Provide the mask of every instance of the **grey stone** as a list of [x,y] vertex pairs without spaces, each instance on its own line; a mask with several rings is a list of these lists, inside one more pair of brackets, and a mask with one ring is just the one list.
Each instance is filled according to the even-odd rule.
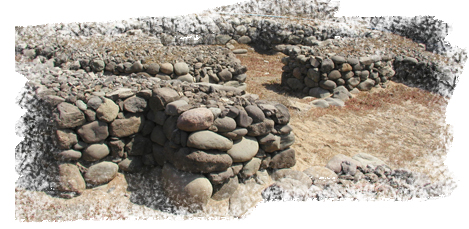
[[336,183],[338,180],[338,175],[333,171],[323,166],[312,166],[303,171],[306,175],[310,177],[313,182],[314,185],[322,186],[331,183]]
[[229,180],[230,178],[235,176],[235,175],[232,168],[231,167],[227,169],[227,170],[219,172],[213,172],[206,175],[207,177],[214,187],[222,184]]
[[218,73],[219,80],[220,78],[223,81],[228,81],[232,79],[232,73],[227,69],[223,69],[222,71]]
[[233,160],[233,162],[245,162],[251,160],[257,153],[259,149],[259,145],[256,138],[247,136],[246,136],[239,140],[235,141],[230,149],[226,152],[230,155]]
[[188,65],[184,62],[179,62],[174,64],[174,73],[178,76],[184,75],[189,73],[189,69]]
[[288,78],[287,81],[288,86],[293,90],[296,91],[301,91],[304,87],[303,82],[302,84],[302,80],[295,78]]
[[131,74],[132,73],[135,73],[142,72],[144,68],[141,62],[139,61],[137,61],[133,63],[130,69]]
[[[327,168],[331,170],[337,174],[341,173],[343,169],[343,163],[341,162],[349,162],[349,165],[347,166],[354,167],[361,166],[361,164],[357,161],[349,157],[342,154],[338,154],[336,155],[327,162],[326,168]],[[355,174],[348,174],[353,176]]]
[[84,124],[86,121],[85,117],[82,111],[75,106],[71,104],[66,102],[63,102],[57,105],[57,111],[54,115],[59,128],[73,128]]
[[370,57],[360,57],[359,60],[361,64],[366,65],[370,65],[374,62],[373,61]]
[[280,104],[275,104],[277,111],[274,115],[271,116],[272,120],[277,124],[282,124],[280,125],[288,124],[288,123],[290,120],[290,114],[288,109],[285,105],[278,103]]
[[150,63],[147,67],[147,69],[146,69],[149,74],[155,75],[159,72],[160,68],[160,66],[156,63]]
[[239,38],[238,39],[238,43],[243,44],[247,44],[251,43],[251,38],[248,36],[243,36]]
[[87,105],[81,100],[77,100],[75,103],[75,104],[79,109],[83,111],[87,110]]
[[112,100],[105,98],[104,97],[104,102],[100,105],[96,111],[96,117],[100,120],[107,122],[112,122],[117,116],[119,112],[119,106],[115,104]]
[[127,98],[124,102],[124,110],[133,113],[137,113],[145,111],[147,107],[147,102],[144,98],[136,96],[132,96],[134,97]]
[[163,167],[161,178],[163,189],[166,195],[171,201],[175,205],[179,207],[186,208],[190,211],[194,211],[201,210],[208,202],[210,197],[212,196],[213,188],[209,180],[202,175],[198,174],[195,174],[179,171],[169,164],[167,162]]
[[368,91],[372,89],[375,84],[375,81],[371,79],[368,79],[362,82],[358,85],[357,84],[357,89],[359,89],[361,91]]
[[241,111],[240,109],[238,116],[236,118],[237,125],[240,127],[244,127],[245,128],[251,125],[253,121],[253,120],[247,113],[243,108]]
[[111,92],[106,93],[105,95],[107,98],[111,98],[113,100],[121,99],[125,99],[134,95],[135,93],[129,88],[119,88]]
[[142,159],[141,161],[140,157],[129,156],[129,157],[125,159],[118,163],[118,166],[120,170],[133,173],[133,172],[137,172],[141,171],[143,164]]
[[167,104],[166,106],[165,113],[165,114],[174,116],[177,115],[178,115],[190,109],[191,107],[186,101],[181,99],[182,100],[177,100]]
[[271,178],[276,181],[280,181],[282,179],[287,178],[296,180],[300,181],[302,185],[306,186],[309,188],[312,184],[312,180],[308,175],[303,172],[294,170],[287,168],[283,169],[279,169],[274,172],[271,174]]
[[160,66],[160,72],[164,73],[165,74],[170,75],[172,74],[174,69],[172,64],[170,63],[162,63]]
[[373,168],[379,165],[386,165],[384,161],[381,160],[376,157],[369,154],[363,153],[359,153],[355,155],[351,158],[353,159],[359,162],[360,162],[361,166],[365,167],[369,166]]
[[110,135],[116,137],[125,137],[138,133],[143,127],[144,122],[145,120],[143,116],[142,115],[132,114],[127,114],[124,119],[117,119],[110,123],[109,128]]
[[121,157],[121,158],[124,157],[124,151],[125,143],[121,140],[120,140],[109,141],[108,145],[111,151],[111,153],[114,158]]
[[83,141],[87,143],[95,143],[104,141],[109,135],[108,129],[108,125],[106,122],[100,121],[95,121],[84,125],[77,129],[77,132],[80,136]]
[[71,149],[71,147],[78,143],[78,140],[76,135],[74,131],[70,129],[57,129],[55,133],[56,133],[56,137],[59,149]]
[[60,182],[58,187],[60,191],[81,193],[86,189],[86,185],[84,180],[77,166],[73,164],[70,164],[66,163],[64,164],[60,164],[59,167],[59,180]]
[[232,39],[231,36],[227,35],[218,35],[215,37],[216,43],[217,44],[226,45],[224,44],[228,43],[228,41]]
[[341,107],[345,106],[345,104],[342,100],[334,98],[325,98],[327,99],[323,99],[327,102],[328,102],[329,106],[336,106]]
[[314,107],[319,108],[327,108],[329,107],[329,103],[326,100],[322,99],[317,99],[319,100],[315,100],[311,103]]
[[201,130],[203,131],[198,131],[190,134],[187,141],[187,146],[190,147],[203,150],[211,150],[211,149],[215,150],[226,151],[232,148],[233,146],[233,142],[227,138],[224,137],[211,131],[205,130]]
[[333,90],[333,94],[332,98],[336,98],[341,100],[345,102],[345,101],[349,100],[352,96],[350,92],[343,86],[339,86]]
[[309,91],[309,95],[314,97],[317,98],[326,98],[331,96],[329,95],[331,95],[329,91],[320,87],[314,87],[316,88],[311,88]]
[[177,120],[177,127],[182,130],[191,132],[201,130],[207,129],[208,128],[213,124],[214,118],[213,114],[209,109],[205,108],[195,108],[197,109],[192,109],[185,112],[181,114]]
[[191,74],[187,73],[188,74],[181,75],[176,78],[176,79],[181,81],[184,82],[193,83],[194,81],[193,76]]
[[328,79],[331,80],[336,80],[340,78],[341,78],[341,73],[337,70],[332,70],[328,75]]
[[189,172],[194,173],[205,173],[220,172],[225,171],[230,168],[233,161],[229,155],[224,152],[220,151],[205,151],[187,148],[181,148],[175,153],[166,155],[166,159],[169,160],[174,167],[181,171]]
[[249,116],[253,119],[253,123],[256,123],[263,122],[265,118],[265,114],[264,113],[258,106],[254,105],[248,105],[250,106],[246,106],[245,109]]
[[226,116],[222,118],[218,118],[212,123],[217,127],[218,131],[219,132],[228,132],[232,131],[236,129],[236,121],[232,118]]
[[256,173],[259,169],[261,164],[261,159],[255,157],[245,163],[242,169],[239,174],[239,176],[243,178],[247,178],[252,176],[256,174]]
[[99,72],[104,70],[105,68],[105,64],[103,60],[97,59],[93,59],[90,64],[91,64],[91,67],[94,71]]
[[156,126],[155,126],[151,134],[151,141],[152,141],[162,146],[166,143],[167,139],[164,133],[163,128],[162,126],[158,125]]
[[332,90],[336,88],[337,86],[337,85],[334,81],[330,80],[325,80],[327,81],[322,80],[319,82],[319,86],[324,89],[328,90]]
[[59,161],[70,161],[77,160],[81,158],[82,154],[80,151],[70,149],[70,150],[61,151],[57,154],[55,155],[55,159]]
[[97,161],[105,157],[109,154],[109,149],[107,145],[102,143],[97,143],[99,144],[92,144],[88,146],[83,150],[82,157],[84,160],[92,162]]
[[342,64],[346,62],[346,59],[344,57],[340,56],[332,56],[331,59],[335,64]]
[[248,51],[245,49],[236,49],[232,51],[234,52],[232,53],[237,54],[246,54]]
[[150,98],[149,103],[151,109],[155,112],[160,110],[164,110],[166,105],[171,102],[178,100],[180,96],[176,90],[169,88],[164,87],[166,88],[154,88],[152,98]]
[[321,69],[320,69],[324,74],[324,72],[327,73],[334,69],[334,62],[330,59],[324,59],[321,64]]
[[146,137],[144,137],[140,134],[138,134],[128,142],[125,147],[125,150],[129,156],[139,156],[152,153],[152,143],[150,139]]
[[230,179],[226,182],[222,184],[213,186],[213,194],[211,198],[217,201],[220,201],[225,199],[230,198],[237,189],[239,187],[239,183],[237,175],[233,177],[229,178]]
[[85,180],[86,182],[91,184],[96,185],[107,183],[112,180],[116,177],[118,172],[118,168],[119,168],[117,164],[110,162],[104,161],[89,167],[87,172],[85,175]]
[[355,87],[360,84],[360,78],[358,77],[353,77],[351,78],[346,81],[347,83],[348,84],[353,87]]
[[250,136],[258,136],[267,134],[271,132],[275,124],[275,123],[273,120],[269,119],[264,119],[264,121],[259,123],[251,124],[251,125],[247,127],[249,137]]
[[295,153],[294,149],[291,148],[280,151],[278,151],[272,154],[272,159],[270,163],[269,167],[275,169],[288,168],[292,167],[296,164]]

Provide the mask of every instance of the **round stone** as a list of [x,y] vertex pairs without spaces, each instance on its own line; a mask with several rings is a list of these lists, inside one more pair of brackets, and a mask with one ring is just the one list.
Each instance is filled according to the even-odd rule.
[[85,175],[85,180],[86,182],[94,185],[98,185],[106,183],[110,181],[116,177],[118,172],[118,168],[119,168],[117,164],[110,162],[104,161],[89,167],[87,172]]
[[171,165],[169,163],[165,163],[162,170],[161,179],[164,191],[166,195],[171,201],[174,204],[179,207],[186,208],[190,211],[194,211],[202,209],[208,202],[211,196],[212,196],[213,188],[210,182],[207,178],[201,174],[196,174],[180,171],[176,169]]
[[235,141],[232,148],[227,151],[227,152],[232,158],[234,163],[235,162],[245,162],[251,160],[257,153],[259,149],[259,145],[256,138],[254,137],[246,136],[239,140]]
[[178,128],[185,131],[193,132],[195,131],[207,129],[213,124],[214,118],[213,114],[209,109],[205,108],[195,108],[197,109],[192,109],[185,112],[181,114],[177,120],[177,128]]
[[175,64],[174,65],[174,73],[179,76],[184,75],[189,73],[189,69],[188,65],[184,62],[179,62]]
[[160,65],[160,72],[165,73],[163,74],[167,74],[169,75],[173,73],[173,69],[174,69],[172,64],[170,63],[164,63]]
[[92,122],[84,125],[79,128],[78,128],[77,132],[80,136],[83,141],[87,143],[95,143],[103,141],[109,136],[108,128],[108,124],[106,122],[100,121],[94,121]]
[[91,162],[99,160],[105,157],[109,154],[109,149],[107,145],[102,143],[100,144],[92,144],[83,150],[83,153],[82,158],[87,161],[91,161]]
[[[229,139],[211,131],[205,130],[201,130],[203,131],[198,131],[190,134],[187,140],[187,146],[190,147],[203,150],[212,150],[210,149],[217,150],[226,151],[232,148],[233,146],[233,142]],[[257,145],[257,140],[256,143]]]

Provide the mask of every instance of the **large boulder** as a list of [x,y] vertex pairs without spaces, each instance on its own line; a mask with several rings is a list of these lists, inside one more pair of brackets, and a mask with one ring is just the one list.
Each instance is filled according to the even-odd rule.
[[59,178],[60,182],[58,187],[60,191],[81,193],[86,189],[86,185],[84,180],[77,166],[73,164],[69,164],[68,163],[64,164],[60,164],[59,167]]
[[231,149],[230,149],[226,152],[230,155],[233,160],[233,162],[245,162],[251,160],[257,153],[259,149],[259,146],[256,138],[247,136],[246,136],[239,140],[235,141]]
[[191,132],[208,129],[213,123],[214,119],[213,113],[208,109],[206,108],[195,108],[197,109],[192,109],[185,112],[181,114],[177,120],[177,127],[182,130]]
[[89,167],[88,170],[85,175],[85,180],[86,182],[94,185],[98,185],[102,184],[107,183],[116,177],[119,169],[118,165],[112,162],[110,162],[105,161],[97,164],[95,164]]
[[167,162],[163,167],[161,178],[163,189],[166,195],[171,201],[175,205],[179,207],[186,208],[190,211],[196,211],[202,209],[208,202],[210,197],[212,196],[213,188],[209,180],[200,174],[196,174],[185,172],[180,171],[176,169]]
[[85,117],[83,113],[80,109],[75,106],[71,104],[66,102],[63,102],[57,105],[57,111],[54,115],[59,128],[72,128],[83,125],[86,121]]
[[201,130],[203,131],[198,131],[190,134],[187,140],[187,146],[190,147],[203,150],[215,150],[226,151],[232,148],[233,146],[233,142],[229,139],[211,131],[205,130]]

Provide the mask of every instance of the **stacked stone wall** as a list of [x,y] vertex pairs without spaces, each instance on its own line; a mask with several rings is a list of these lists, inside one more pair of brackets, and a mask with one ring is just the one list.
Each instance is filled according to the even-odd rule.
[[412,57],[392,54],[386,55],[356,56],[342,56],[338,55],[326,56],[315,56],[312,48],[305,46],[282,46],[284,54],[289,55],[281,60],[284,65],[281,83],[292,90],[298,92],[318,98],[325,98],[335,93],[335,89],[342,86],[349,91],[356,89],[360,91],[368,91],[375,87],[386,87],[386,83],[391,79],[430,91],[444,95],[451,95],[456,85],[457,77],[453,77],[459,73],[457,68],[446,65],[442,62],[422,60]]

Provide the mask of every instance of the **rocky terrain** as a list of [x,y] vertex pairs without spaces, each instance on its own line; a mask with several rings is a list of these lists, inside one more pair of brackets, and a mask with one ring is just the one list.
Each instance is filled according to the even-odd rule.
[[[165,73],[171,79],[187,74],[191,74],[190,82],[199,82],[196,76],[208,75],[213,84],[214,75],[219,78],[223,69],[232,74],[247,67],[248,72],[237,73],[248,75],[241,81],[237,80],[236,87],[245,82],[245,88],[232,89],[233,96],[238,89],[259,95],[260,99],[276,100],[288,108],[292,116],[290,125],[294,128],[295,144],[291,146],[296,152],[297,163],[290,169],[260,171],[244,182],[228,201],[220,202],[210,200],[203,211],[186,217],[208,216],[217,217],[240,217],[260,200],[316,200],[333,199],[338,200],[346,198],[362,200],[379,199],[407,200],[417,198],[433,198],[448,194],[456,185],[444,175],[435,175],[435,171],[428,171],[431,163],[437,171],[445,171],[442,165],[444,152],[436,150],[446,143],[434,139],[448,134],[444,126],[437,121],[444,117],[444,109],[434,109],[440,106],[446,106],[445,98],[391,82],[387,84],[388,91],[375,89],[348,96],[351,100],[340,108],[331,107],[321,111],[314,107],[314,98],[298,97],[296,92],[280,85],[281,64],[280,59],[286,56],[280,53],[265,55],[257,53],[255,49],[235,41],[227,42],[221,47],[198,48],[208,50],[220,50],[235,65],[210,65],[195,56],[177,59],[179,55],[172,55],[144,52],[157,46],[134,46],[136,41],[145,44],[146,36],[130,32],[107,45],[101,45],[99,40],[87,39],[70,40],[67,45],[75,50],[70,52],[57,46],[61,42],[53,41],[53,63],[49,61],[45,46],[16,44],[17,60],[17,71],[28,77],[35,87],[35,92],[50,99],[56,105],[64,101],[74,103],[80,109],[79,100],[88,101],[87,106],[92,96],[109,95],[116,86],[130,86],[132,94],[147,89],[142,82],[149,78],[158,78],[157,83],[164,79],[157,77],[159,70],[153,74],[149,71],[152,61],[172,62],[172,66],[184,60],[189,66],[187,73],[179,74]],[[31,195],[31,191],[18,187],[16,191],[17,217],[33,221],[45,219],[54,220],[69,220],[99,218],[113,219],[128,218],[140,213],[145,218],[173,218],[171,211],[167,209],[163,199],[144,198],[149,194],[158,196],[162,194],[156,182],[154,187],[145,186],[154,172],[150,170],[146,173],[133,175],[129,173],[118,174],[110,183],[85,191],[78,197],[68,200],[59,199],[39,193]],[[381,47],[386,47],[383,52],[402,52],[409,56],[454,65],[454,58],[423,51],[426,47],[397,36],[376,33],[374,37],[355,39],[332,39],[315,42],[310,49],[325,55],[336,53],[343,55],[359,54],[364,55],[372,54]],[[50,159],[39,153],[28,158],[18,155],[18,159],[24,162],[23,172],[31,171],[27,163],[39,165]],[[398,91],[405,95],[413,93],[426,99],[430,97],[430,103],[421,103],[418,97],[412,96],[398,102],[387,98]],[[104,69],[110,62],[104,63],[101,70],[99,64],[83,65],[82,59],[92,60],[97,57],[115,62],[115,68]],[[384,102],[364,113],[353,113],[353,106],[366,105],[380,99]],[[370,124],[385,122],[396,125],[401,124],[400,128],[384,130]],[[25,120],[35,120],[38,124],[45,121],[46,132],[53,128],[47,123],[47,117],[27,116]],[[23,208],[31,202],[36,203],[28,207],[44,209],[44,214],[32,214]],[[364,136],[355,138],[356,132],[337,130],[358,128]],[[267,70],[273,74],[266,76],[262,64],[274,67],[279,70]],[[47,190],[47,182],[31,184],[38,189]],[[74,87],[79,89],[74,98],[60,92],[73,91]],[[80,205],[85,209],[95,209],[80,211],[80,215],[73,214],[73,209]],[[202,73],[202,66],[215,70],[215,74]],[[245,50],[237,54],[240,61],[233,59],[235,55],[228,50]],[[30,173],[29,177],[37,180],[46,175]],[[371,93],[379,96],[372,100],[362,93]],[[30,136],[37,135],[34,126],[30,126]],[[135,63],[140,63],[141,71],[133,71]],[[45,135],[39,141],[49,142],[51,136]],[[37,112],[48,108],[35,107],[33,111]],[[64,61],[57,63],[61,55],[66,56]],[[25,51],[34,46],[34,54]],[[388,154],[385,148],[399,152]],[[100,200],[96,200],[96,195],[107,196]],[[125,107],[124,97],[117,97]],[[89,52],[100,56],[86,57]],[[145,56],[153,56],[153,60],[145,59]],[[46,143],[38,149],[47,149]],[[251,58],[259,58],[253,64]],[[82,79],[94,79],[88,83]],[[404,125],[412,122],[414,127]],[[424,154],[432,150],[437,153]],[[382,45],[386,43],[395,44],[390,46]],[[244,193],[258,193],[251,196]],[[386,137],[394,140],[387,142]],[[203,64],[197,69],[197,63]],[[72,78],[78,78],[74,84]],[[96,44],[97,49],[89,44]],[[165,49],[178,50],[171,47]],[[49,203],[40,207],[41,203]],[[464,58],[458,60],[464,63]]]

